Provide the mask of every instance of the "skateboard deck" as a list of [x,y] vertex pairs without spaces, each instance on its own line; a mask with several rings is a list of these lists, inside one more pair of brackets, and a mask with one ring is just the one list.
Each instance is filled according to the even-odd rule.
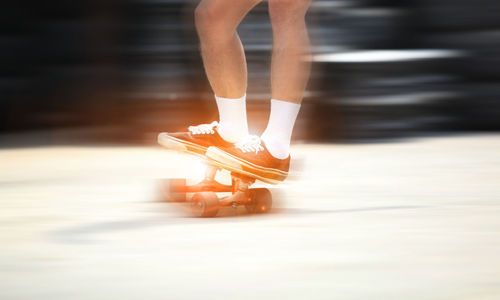
[[200,146],[196,144],[183,141],[173,137],[166,135],[162,135],[164,136],[158,138],[158,143],[167,149],[182,153],[188,154],[202,159],[208,165],[213,165],[221,169],[226,170],[230,172],[258,180],[266,183],[273,184],[277,184],[281,182],[275,179],[263,177],[247,171],[240,167],[227,165],[221,163],[215,160],[211,159],[205,155],[206,148]]

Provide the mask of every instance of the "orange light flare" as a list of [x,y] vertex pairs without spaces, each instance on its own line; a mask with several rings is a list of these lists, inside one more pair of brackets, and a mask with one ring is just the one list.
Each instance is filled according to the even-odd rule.
[[200,159],[186,159],[185,162],[184,173],[185,171],[185,177],[188,185],[189,184],[195,184],[203,180],[205,176],[206,164]]

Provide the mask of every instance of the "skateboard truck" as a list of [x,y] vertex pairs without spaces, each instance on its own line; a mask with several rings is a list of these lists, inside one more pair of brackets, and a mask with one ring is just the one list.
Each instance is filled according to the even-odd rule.
[[[254,178],[231,172],[232,184],[230,185],[221,184],[214,179],[220,167],[209,165],[206,170],[204,179],[197,184],[188,186],[185,179],[171,179],[167,180],[168,185],[162,185],[162,190],[167,202],[189,202],[191,205],[191,211],[195,217],[215,217],[221,207],[227,206],[231,206],[235,208],[240,205],[244,205],[249,213],[266,213],[272,208],[272,196],[270,191],[265,188],[250,188],[255,181]],[[219,198],[216,193],[231,192],[230,196],[223,197]],[[195,194],[188,200],[187,193],[193,193]]]

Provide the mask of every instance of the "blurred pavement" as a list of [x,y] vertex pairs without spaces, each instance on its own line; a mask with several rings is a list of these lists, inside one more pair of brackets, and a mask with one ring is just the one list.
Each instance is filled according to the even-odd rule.
[[296,145],[293,150],[296,158],[294,174],[288,182],[278,187],[283,196],[273,214],[262,216],[248,216],[230,209],[225,218],[199,219],[186,217],[179,205],[158,202],[157,178],[178,177],[185,173],[196,177],[201,171],[197,160],[158,148],[136,147],[43,147],[0,149],[0,299],[326,299],[500,299],[500,135],[473,135],[414,139],[398,143]]

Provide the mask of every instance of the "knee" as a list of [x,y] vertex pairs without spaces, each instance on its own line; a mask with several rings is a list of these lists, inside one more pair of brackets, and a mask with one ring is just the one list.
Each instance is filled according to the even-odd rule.
[[195,10],[195,24],[198,31],[201,34],[207,33],[213,31],[212,29],[219,23],[223,16],[224,9],[217,6],[219,6],[216,1],[206,0],[202,0]]
[[269,9],[269,13],[270,17],[273,27],[278,27],[282,25],[289,25],[289,24],[297,21],[304,20],[305,15],[310,4],[311,0],[268,0]]

